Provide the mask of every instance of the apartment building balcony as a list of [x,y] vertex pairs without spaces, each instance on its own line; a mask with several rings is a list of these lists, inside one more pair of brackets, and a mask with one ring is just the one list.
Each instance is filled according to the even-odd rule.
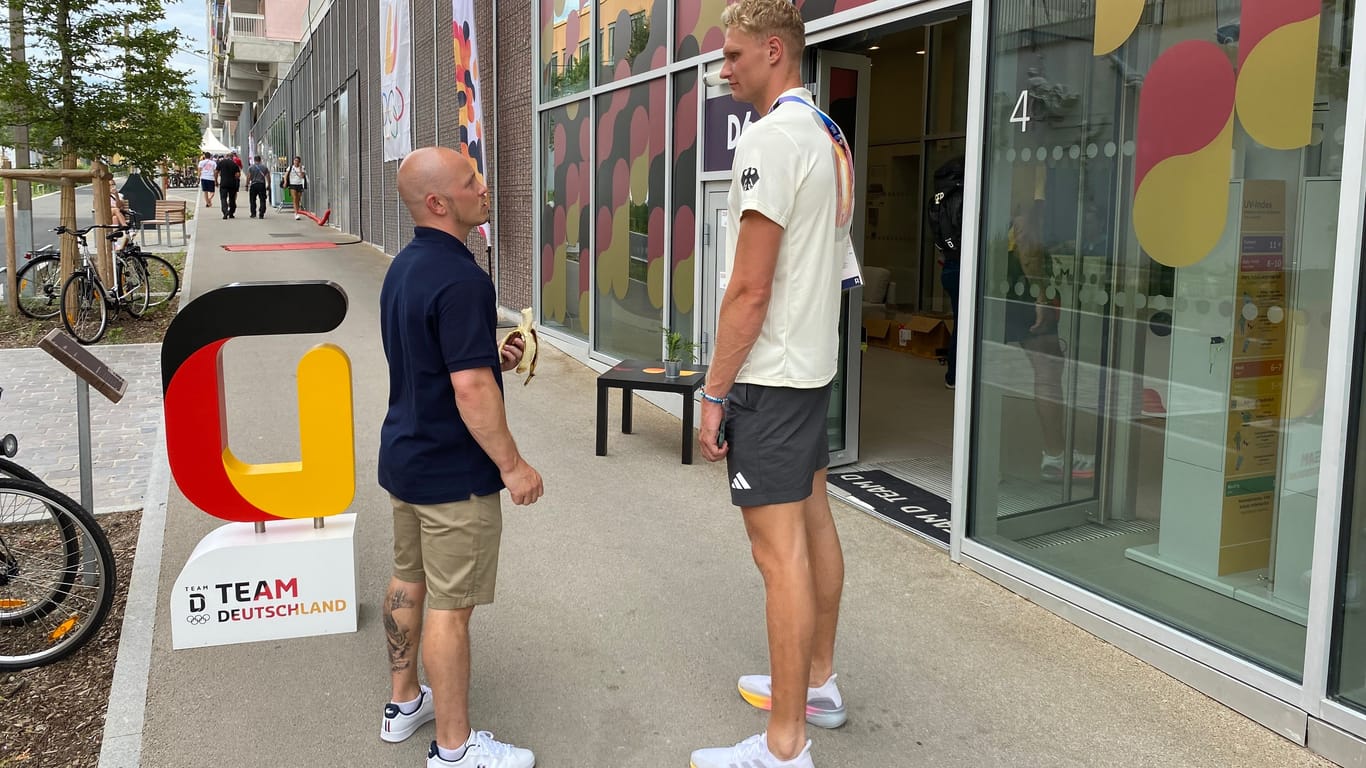
[[303,34],[300,0],[228,0],[220,6],[220,14],[215,20],[215,38],[223,42],[223,51],[231,62],[270,65],[287,67],[297,56]]

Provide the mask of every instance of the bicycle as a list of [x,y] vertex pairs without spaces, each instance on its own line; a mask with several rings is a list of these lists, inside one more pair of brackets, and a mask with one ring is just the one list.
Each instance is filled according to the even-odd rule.
[[78,230],[70,230],[62,224],[52,230],[60,235],[74,237],[80,246],[81,264],[64,282],[60,296],[62,322],[67,331],[82,344],[92,344],[98,342],[107,330],[111,304],[115,315],[126,309],[132,317],[140,317],[149,305],[149,279],[140,261],[116,255],[113,262],[113,284],[108,288],[102,283],[85,235],[93,229],[121,229],[115,225],[94,225]]
[[117,253],[127,258],[139,260],[147,276],[149,285],[149,310],[168,302],[176,296],[180,287],[180,276],[174,265],[162,257],[143,251],[131,234],[140,221],[135,213],[129,212],[129,226],[117,229],[114,233],[108,236],[111,241],[116,241],[121,235],[125,238]]
[[111,546],[93,515],[69,497],[43,483],[35,474],[9,459],[18,452],[18,440],[10,433],[0,439],[0,648],[0,671],[14,671],[47,665],[68,657],[92,638],[102,625],[114,603],[115,567]]
[[16,274],[16,285],[19,309],[25,315],[33,319],[42,320],[54,317],[59,310],[60,284],[60,251],[51,245],[38,250],[24,253]]

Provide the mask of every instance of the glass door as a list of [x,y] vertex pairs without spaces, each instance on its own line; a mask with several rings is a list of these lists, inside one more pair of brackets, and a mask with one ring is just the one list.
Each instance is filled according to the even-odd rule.
[[[815,95],[817,103],[841,128],[850,141],[855,163],[855,210],[851,232],[853,243],[864,243],[867,130],[871,64],[869,57],[820,49],[817,53],[817,74]],[[831,467],[849,464],[858,461],[858,450],[861,373],[862,288],[842,293],[840,362],[833,385],[827,423]]]

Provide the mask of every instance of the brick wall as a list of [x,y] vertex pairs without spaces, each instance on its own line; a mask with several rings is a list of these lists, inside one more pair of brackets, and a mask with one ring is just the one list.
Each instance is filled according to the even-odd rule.
[[[533,285],[532,259],[535,252],[532,237],[532,163],[535,156],[531,146],[533,116],[531,82],[532,65],[531,20],[535,13],[530,0],[500,0],[497,24],[498,47],[496,108],[484,108],[494,114],[497,127],[494,146],[498,163],[493,174],[498,184],[496,202],[500,304],[517,310],[532,305]],[[493,45],[482,41],[482,55],[491,60]]]

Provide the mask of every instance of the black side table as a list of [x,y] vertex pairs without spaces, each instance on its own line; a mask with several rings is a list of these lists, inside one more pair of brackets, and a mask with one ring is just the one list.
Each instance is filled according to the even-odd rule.
[[622,408],[622,432],[629,435],[632,431],[632,390],[672,392],[684,396],[682,427],[682,464],[692,464],[693,448],[693,394],[705,381],[706,367],[698,365],[682,366],[689,374],[670,379],[664,376],[664,363],[628,360],[599,375],[597,381],[596,456],[606,455],[608,390],[613,387],[623,389]]

